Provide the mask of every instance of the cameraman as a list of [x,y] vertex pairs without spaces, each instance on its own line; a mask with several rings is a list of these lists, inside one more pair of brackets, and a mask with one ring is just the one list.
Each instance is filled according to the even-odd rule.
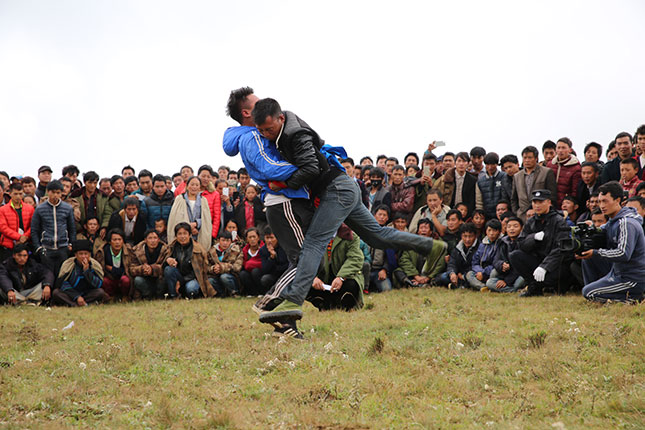
[[603,226],[607,237],[607,249],[588,250],[578,257],[583,260],[583,273],[585,284],[582,293],[586,299],[603,302],[608,300],[626,302],[642,299],[645,288],[645,238],[642,227],[643,220],[634,207],[621,207],[621,202],[624,198],[623,187],[617,181],[610,181],[599,188],[599,205],[602,212],[609,217],[608,223]]
[[520,249],[513,251],[510,255],[511,265],[528,283],[527,289],[521,293],[519,297],[526,297],[542,295],[544,287],[557,287],[561,273],[561,269],[568,266],[558,244],[561,240],[566,239],[568,228],[564,219],[552,206],[552,194],[550,190],[538,189],[531,192],[531,202],[535,215],[528,219],[518,240]]

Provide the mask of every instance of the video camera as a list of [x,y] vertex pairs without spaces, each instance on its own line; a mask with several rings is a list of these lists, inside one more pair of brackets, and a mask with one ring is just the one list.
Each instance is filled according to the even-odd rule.
[[562,230],[570,232],[570,237],[566,239],[561,240],[559,244],[561,251],[568,253],[581,254],[586,251],[594,249],[606,248],[607,244],[607,240],[605,231],[597,228],[584,222],[579,222],[576,226]]

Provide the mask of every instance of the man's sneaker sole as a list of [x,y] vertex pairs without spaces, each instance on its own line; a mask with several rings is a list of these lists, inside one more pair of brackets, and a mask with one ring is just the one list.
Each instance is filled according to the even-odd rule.
[[295,310],[290,310],[274,312],[275,311],[269,311],[261,313],[259,318],[259,322],[271,324],[283,320],[298,320],[302,319],[303,314],[302,310],[297,309]]
[[293,338],[299,340],[304,340],[304,337],[297,328],[289,325],[284,325],[279,328],[277,326],[271,336],[280,338],[284,337],[288,337]]

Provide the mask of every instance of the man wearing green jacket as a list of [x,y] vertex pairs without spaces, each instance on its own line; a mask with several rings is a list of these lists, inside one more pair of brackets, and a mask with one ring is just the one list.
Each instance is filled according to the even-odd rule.
[[364,259],[360,246],[360,238],[349,229],[346,225],[342,224],[336,236],[328,244],[316,278],[315,278],[307,297],[310,302],[320,310],[341,309],[348,311],[363,307],[363,298],[364,276],[362,272]]
[[[399,266],[394,272],[394,277],[398,280],[400,285],[415,287],[427,285],[438,275],[444,271],[446,266],[447,244],[439,240],[435,240],[430,254],[426,256],[418,253],[412,250],[407,250],[403,252],[399,260]],[[418,221],[417,230],[418,235],[429,237],[431,232],[430,221],[427,217]]]

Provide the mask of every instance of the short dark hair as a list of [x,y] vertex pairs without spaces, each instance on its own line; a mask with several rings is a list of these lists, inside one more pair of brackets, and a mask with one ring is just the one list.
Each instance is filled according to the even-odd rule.
[[387,214],[389,218],[390,214],[390,207],[384,204],[382,204],[378,206],[374,212],[374,214],[381,210],[385,211]]
[[614,149],[616,145],[615,140],[612,140],[609,144],[607,150],[606,149],[606,154],[608,154]]
[[499,200],[496,204],[496,208],[499,204],[504,204],[508,206],[506,207],[510,207],[511,205],[509,201],[504,199]]
[[419,157],[417,153],[415,152],[409,152],[409,153],[405,155],[404,159],[404,163],[406,159],[411,156],[415,158],[416,160],[416,164],[420,163],[419,162]]
[[535,146],[533,146],[529,145],[522,150],[521,155],[523,156],[528,153],[529,153],[533,154],[535,158],[538,158],[539,156],[539,152]]
[[83,174],[83,180],[85,183],[89,182],[98,181],[100,177],[99,176],[95,171],[89,171]]
[[136,174],[136,170],[130,165],[127,165],[123,167],[121,171],[121,174],[123,174],[123,172],[127,169],[132,170],[133,174]]
[[449,152],[445,152],[442,157],[442,161],[444,160],[446,156],[449,156],[453,158],[454,161],[455,158],[455,154],[453,152],[447,151]]
[[110,179],[110,183],[112,187],[118,180],[120,180],[124,181],[124,178],[120,175],[113,175]]
[[635,137],[637,135],[640,135],[645,136],[645,124],[643,124],[638,127],[635,133]]
[[371,165],[365,165],[361,166],[361,176],[363,176],[367,170],[368,173],[371,173],[371,169],[375,168],[375,166]]
[[111,240],[112,236],[116,235],[114,234],[121,236],[122,239],[125,239],[126,236],[124,231],[122,229],[118,228],[113,228],[107,233],[106,237],[106,241],[109,243]]
[[524,224],[524,223],[521,218],[518,217],[514,215],[511,215],[506,218],[506,223],[514,221],[518,222],[522,227]]
[[637,170],[640,168],[639,163],[636,159],[629,157],[630,158],[622,159],[620,162],[621,166],[623,164],[627,164],[631,165]]
[[9,186],[9,188],[8,188],[10,192],[15,190],[16,191],[23,191],[23,185],[19,182],[12,182]]
[[592,167],[596,172],[600,172],[600,167],[597,163],[593,162],[586,161],[581,164],[581,169],[585,167]]
[[369,156],[365,156],[360,159],[360,164],[364,163],[363,162],[363,161],[368,160],[373,163],[373,161],[371,157]]
[[231,91],[227,104],[226,110],[226,114],[236,121],[241,124],[243,120],[242,113],[242,105],[245,101],[248,96],[254,94],[254,90],[250,87],[242,87]]
[[130,196],[125,198],[123,203],[123,207],[126,208],[130,206],[136,206],[138,210],[140,207],[140,202],[138,198]]
[[567,195],[563,197],[562,201],[566,200],[570,201],[576,205],[580,206],[579,205],[579,201],[573,196],[571,195]]
[[463,220],[463,216],[461,212],[457,209],[450,209],[446,215],[446,219],[449,219],[452,215],[456,215],[457,216],[459,220]]
[[186,222],[181,222],[174,226],[174,234],[177,235],[178,231],[182,229],[186,230],[189,234],[190,234],[192,230],[190,224],[189,224]]
[[25,251],[29,252],[29,244],[27,243],[18,243],[13,247],[12,254],[14,255],[22,252]]
[[222,238],[232,240],[232,236],[231,232],[224,230],[222,232],[221,230],[217,236],[217,239],[221,239]]
[[66,176],[64,176],[60,178],[59,181],[72,184],[72,179]]
[[437,161],[437,157],[435,154],[431,153],[428,153],[424,154],[422,161],[431,160]]
[[407,224],[407,217],[405,213],[398,211],[397,211],[393,213],[391,217],[392,221],[399,219],[404,219],[406,222]]
[[250,227],[247,229],[246,230],[244,234],[244,237],[247,238],[249,233],[254,232],[260,237],[260,235],[259,230],[255,227]]
[[353,159],[349,157],[345,158],[341,158],[340,161],[341,164],[346,163],[350,163],[353,167],[355,163]]
[[248,171],[246,168],[243,167],[238,170],[238,177],[242,175],[249,176]]
[[640,183],[639,183],[636,188],[636,191],[637,193],[642,190],[645,189],[645,181]]
[[557,140],[559,141],[556,142],[562,142],[568,145],[570,149],[571,147],[572,149],[572,141],[567,137],[563,137]]
[[503,220],[508,218],[515,217],[515,214],[513,212],[509,211],[507,211],[502,214],[500,218],[500,221],[504,221]]
[[600,186],[598,190],[600,194],[608,194],[614,199],[622,199],[624,196],[623,188],[618,181],[610,181]]
[[476,146],[471,149],[469,154],[472,158],[474,156],[478,157],[482,157],[486,155],[486,151],[483,147],[477,146]]
[[175,177],[181,177],[181,173],[177,172],[178,173],[174,173],[171,178],[173,181]]
[[386,159],[386,161],[388,157],[386,156],[387,155],[381,154],[376,157],[377,164],[381,159]]
[[49,182],[46,187],[46,191],[51,191],[49,190],[56,191],[63,191],[64,188],[62,184],[59,180],[53,180]]
[[556,145],[553,141],[549,140],[546,140],[542,146],[542,151],[544,151],[546,149],[556,149]]
[[457,153],[455,159],[459,159],[460,158],[465,161],[468,162],[470,162],[470,156],[467,152],[463,151]]
[[623,131],[624,132],[621,132],[616,135],[615,140],[617,140],[621,138],[628,137],[631,143],[633,142],[633,138],[631,134],[627,132]]
[[488,152],[484,157],[484,164],[489,165],[498,165],[499,163],[499,157],[497,153],[493,152]]
[[420,226],[422,224],[426,224],[431,225],[431,221],[427,218],[423,218],[419,220],[417,226]]
[[263,235],[265,236],[268,235],[272,235],[274,234],[272,228],[270,226],[266,226],[263,231]]
[[93,220],[97,220],[95,221],[99,222],[99,220],[97,216],[90,216],[86,218],[84,224],[86,224],[90,221]]
[[148,170],[147,169],[142,169],[138,175],[139,180],[143,177],[148,177],[153,178],[153,174]]
[[405,172],[405,167],[399,164],[396,165],[392,167],[392,171],[398,170],[396,171],[400,170],[404,172]]
[[485,228],[490,228],[497,231],[501,231],[502,227],[500,220],[496,219],[491,219],[485,223]]
[[515,164],[519,164],[519,161],[516,155],[512,154],[508,154],[504,156],[503,156],[500,161],[500,165],[502,166],[506,163],[509,162]]
[[275,99],[269,98],[258,100],[252,112],[253,118],[255,123],[259,125],[264,123],[267,117],[272,117],[274,118],[282,114],[282,110],[279,104]]
[[195,171],[193,169],[192,167],[188,165],[185,165],[181,167],[180,170],[180,171],[186,168],[190,169],[191,173]]
[[601,156],[603,152],[602,151],[602,145],[596,142],[591,142],[586,145],[585,145],[584,149],[583,154],[587,153],[590,148],[594,148],[596,149],[599,156]]
[[485,218],[486,218],[485,211],[482,209],[474,209],[472,213],[473,218],[475,214],[476,215],[481,215]]
[[155,174],[153,178],[153,184],[156,182],[163,182],[165,185],[166,179],[166,178],[164,175],[160,174]]
[[26,184],[34,184],[35,186],[35,180],[33,177],[29,176],[24,176],[21,181],[23,185]]
[[132,182],[134,182],[138,185],[139,182],[137,177],[135,176],[129,176],[125,178],[124,179],[124,184],[127,185]]
[[[214,176],[214,172],[213,168],[209,165],[207,164],[203,164],[205,165],[200,166],[198,170],[198,175],[203,171],[207,171],[212,175],[210,176]],[[220,176],[218,175],[217,175],[218,177]]]
[[72,175],[79,175],[80,173],[80,171],[77,166],[73,165],[69,165],[62,168],[62,175],[65,176],[69,174]]
[[479,234],[478,233],[476,226],[472,223],[471,222],[467,222],[460,227],[460,235],[462,235],[465,233],[471,233],[475,235]]
[[443,198],[443,194],[441,190],[436,188],[432,188],[426,193],[426,197],[427,199],[427,195],[431,195],[432,194],[436,195],[441,199]]
[[641,208],[645,209],[645,197],[637,196],[635,196],[628,199],[627,198],[627,202],[638,202],[641,207]]
[[397,158],[395,157],[388,157],[386,160],[386,162],[390,161],[394,161],[396,163],[394,164],[399,164],[399,162]]
[[159,233],[153,228],[149,229],[147,229],[144,233],[143,237],[144,237],[145,240],[149,235],[153,233],[159,237]]
[[370,170],[370,176],[375,176],[380,178],[384,178],[385,177],[385,173],[384,170],[378,167],[372,167]]

